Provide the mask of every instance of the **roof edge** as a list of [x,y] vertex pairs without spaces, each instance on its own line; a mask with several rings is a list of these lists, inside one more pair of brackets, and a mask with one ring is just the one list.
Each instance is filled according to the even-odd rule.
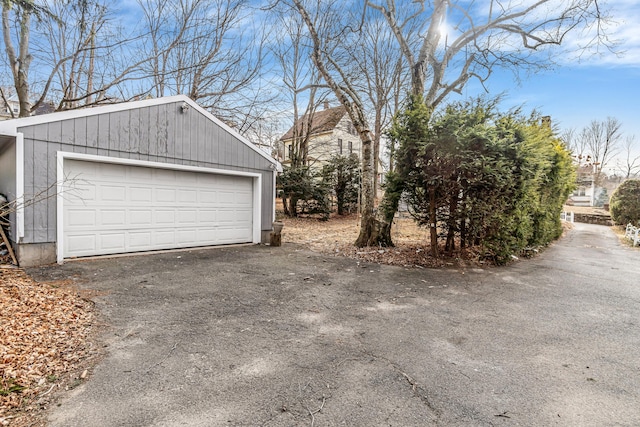
[[148,99],[136,101],[127,101],[119,103],[103,105],[89,108],[84,108],[57,112],[36,116],[12,119],[0,122],[0,135],[12,136],[16,136],[19,128],[60,121],[111,113],[141,108],[178,102],[183,102],[187,104],[231,134],[276,166],[276,170],[281,170],[281,166],[279,162],[257,147],[241,134],[223,122],[198,104],[186,95],[181,94],[172,96]]

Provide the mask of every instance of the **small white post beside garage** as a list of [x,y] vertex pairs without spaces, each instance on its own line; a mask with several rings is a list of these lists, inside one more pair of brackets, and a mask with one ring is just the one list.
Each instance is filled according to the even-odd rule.
[[[257,243],[267,241],[275,211],[275,174],[281,167],[276,161],[186,97],[176,96],[12,120],[0,124],[0,162],[15,162],[15,177],[0,191],[16,199],[32,200],[12,215],[11,237],[22,265],[38,265],[77,257],[240,243]],[[18,138],[23,140],[22,163],[18,162]],[[24,187],[21,196],[17,184],[21,179]],[[181,108],[185,102],[192,108]]]

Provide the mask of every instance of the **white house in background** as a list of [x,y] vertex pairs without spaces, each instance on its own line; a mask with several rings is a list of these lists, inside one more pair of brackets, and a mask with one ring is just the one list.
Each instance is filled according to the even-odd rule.
[[581,166],[577,168],[576,188],[569,198],[567,202],[568,205],[577,206],[593,206],[595,185],[594,187],[594,175],[592,166],[588,165],[589,166]]
[[357,132],[343,106],[329,108],[325,102],[325,108],[302,117],[279,139],[283,145],[284,151],[282,157],[282,165],[290,165],[293,152],[294,134],[296,130],[299,138],[308,137],[308,163],[311,167],[320,169],[333,155],[347,156],[353,154],[361,158],[361,143]]
[[2,106],[0,109],[0,120],[5,120],[13,118],[18,116],[20,110],[19,106],[19,102],[16,96],[12,96],[8,98],[7,97],[6,101],[2,100]]
[[576,188],[567,201],[567,205],[587,207],[602,206],[607,203],[610,196],[620,183],[620,179],[614,176],[609,177],[602,173],[599,186],[596,186],[594,180],[594,165],[585,165],[577,167]]

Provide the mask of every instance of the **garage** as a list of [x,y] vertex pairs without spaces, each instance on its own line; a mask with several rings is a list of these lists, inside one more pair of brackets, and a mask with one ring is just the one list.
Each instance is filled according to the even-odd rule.
[[0,122],[0,190],[16,207],[10,216],[9,237],[22,267],[33,266],[82,257],[245,243],[267,242],[275,216],[275,176],[282,166],[267,153],[187,97],[180,95],[48,114]]
[[161,168],[133,166],[114,163],[68,160],[64,161],[65,176],[72,177],[66,181],[64,191],[67,195],[62,199],[63,209],[63,258],[203,246],[253,242],[253,181],[251,177],[245,177]]

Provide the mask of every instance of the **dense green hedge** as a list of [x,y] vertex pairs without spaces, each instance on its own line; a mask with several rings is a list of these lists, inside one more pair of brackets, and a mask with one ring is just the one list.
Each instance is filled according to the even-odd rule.
[[610,210],[613,221],[619,225],[624,225],[631,223],[637,226],[640,225],[640,180],[627,180],[618,187],[612,195],[610,202]]
[[398,175],[402,177],[404,194],[412,215],[419,223],[432,229],[432,253],[437,256],[440,250],[451,251],[458,246],[483,246],[487,255],[500,264],[527,247],[544,245],[561,235],[560,215],[563,205],[574,186],[575,172],[569,152],[548,126],[542,125],[539,116],[524,117],[519,112],[501,113],[497,111],[497,102],[481,99],[449,105],[444,111],[432,115],[420,100],[414,98],[403,112],[397,116],[389,136],[400,146],[397,155]]

